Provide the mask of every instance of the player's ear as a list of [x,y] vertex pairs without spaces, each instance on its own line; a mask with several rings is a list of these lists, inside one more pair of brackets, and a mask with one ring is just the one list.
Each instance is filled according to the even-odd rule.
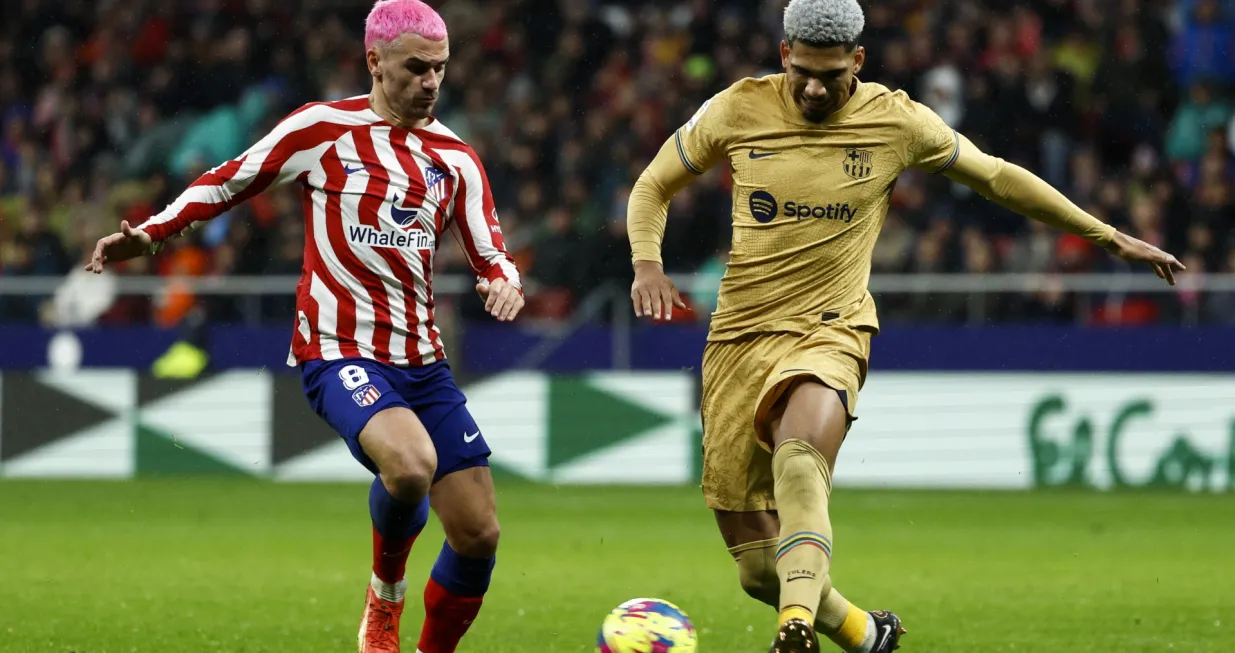
[[789,62],[790,44],[786,41],[782,39],[780,46],[780,50],[782,62],[782,68],[787,69],[789,68]]
[[382,45],[378,44],[369,49],[366,53],[366,64],[371,76],[375,78],[379,78],[381,73],[380,64],[381,57],[379,51]]
[[861,46],[856,46],[854,53],[854,74],[857,74],[863,67],[865,59],[865,49]]

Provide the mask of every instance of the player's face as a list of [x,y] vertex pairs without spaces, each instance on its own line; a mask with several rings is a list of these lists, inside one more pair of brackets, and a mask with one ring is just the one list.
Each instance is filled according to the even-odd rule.
[[849,98],[854,77],[864,63],[864,49],[859,46],[850,51],[843,46],[820,48],[797,42],[791,45],[783,41],[781,47],[782,61],[794,99],[804,118],[812,122],[821,122],[842,106]]
[[392,109],[402,118],[410,120],[421,120],[429,117],[437,100],[449,57],[448,40],[432,41],[416,34],[407,34],[383,47],[376,46],[368,52],[367,58],[370,71]]

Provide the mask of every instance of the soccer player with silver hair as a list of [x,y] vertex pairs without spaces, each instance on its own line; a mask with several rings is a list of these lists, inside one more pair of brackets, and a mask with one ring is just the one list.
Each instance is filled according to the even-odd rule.
[[518,271],[507,253],[486,174],[474,150],[432,116],[449,57],[448,29],[436,11],[420,0],[381,0],[372,8],[365,25],[366,62],[373,82],[369,95],[301,106],[242,155],[207,172],[162,212],[136,228],[122,222],[121,231],[100,240],[87,269],[100,273],[106,264],[155,253],[163,244],[276,184],[296,184],[303,198],[306,241],[288,364],[299,368],[309,405],[340,434],[355,458],[375,475],[369,491],[373,564],[358,639],[359,653],[399,653],[407,555],[433,509],[446,535],[424,591],[425,617],[416,649],[421,653],[452,653],[478,614],[492,574],[499,534],[488,446],[451,375],[435,320],[432,279],[434,253],[448,232],[453,232],[476,274],[478,290],[490,314],[501,321],[513,320],[523,305]]
[[1146,264],[1173,285],[1175,271],[1184,269],[1173,256],[1098,221],[1028,170],[982,152],[929,109],[901,92],[858,79],[866,55],[859,43],[865,19],[857,0],[791,0],[784,13],[783,73],[739,80],[704,103],[666,142],[635,184],[627,208],[635,278],[631,295],[636,315],[669,320],[674,307],[685,307],[662,266],[661,251],[668,205],[674,194],[716,164],[726,163],[733,173],[732,248],[703,355],[701,412],[704,429],[703,495],[738,566],[741,585],[749,595],[779,609],[773,653],[816,652],[819,632],[848,653],[888,653],[898,647],[903,631],[899,617],[889,612],[860,610],[838,593],[830,580],[834,534],[827,512],[837,454],[856,415],[857,397],[866,379],[871,339],[880,330],[874,303],[867,289],[873,251],[898,174],[912,167],[944,176],[1019,214],[1080,236],[1125,260]]

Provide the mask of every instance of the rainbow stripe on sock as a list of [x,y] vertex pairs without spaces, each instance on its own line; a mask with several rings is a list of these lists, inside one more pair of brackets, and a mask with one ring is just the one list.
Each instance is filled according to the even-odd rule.
[[821,534],[808,531],[801,531],[783,538],[777,550],[776,556],[777,562],[791,550],[801,545],[807,545],[817,547],[824,551],[828,558],[831,559],[832,549],[832,544],[830,539]]

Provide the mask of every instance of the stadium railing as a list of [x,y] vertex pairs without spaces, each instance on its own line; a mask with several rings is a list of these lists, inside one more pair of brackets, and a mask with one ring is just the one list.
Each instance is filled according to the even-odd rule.
[[[880,303],[881,321],[974,326],[1017,323],[998,303],[986,301],[994,296],[1014,297],[1046,291],[1066,294],[1078,326],[1096,323],[1095,314],[1115,315],[1114,324],[1147,323],[1144,314],[1126,318],[1148,302],[1157,306],[1149,321],[1168,328],[1224,324],[1235,325],[1235,274],[1186,274],[1172,287],[1150,273],[1112,274],[873,274],[869,286]],[[286,299],[295,293],[297,276],[228,276],[176,277],[105,275],[99,277],[78,271],[64,277],[26,277],[0,276],[0,306],[6,298],[23,297],[51,301],[67,320],[44,322],[44,327],[53,330],[89,327],[96,316],[120,296],[147,296],[156,299],[171,292],[230,299],[245,327],[268,327],[286,322]],[[538,369],[559,359],[584,336],[590,347],[605,349],[606,368],[629,369],[636,366],[636,342],[643,342],[629,304],[629,282],[611,280],[574,301],[568,312],[547,316],[529,312],[519,324],[526,340],[501,340],[514,349],[502,367]],[[466,309],[475,287],[472,276],[446,273],[434,279],[439,326],[451,344],[451,355],[466,359],[469,352],[456,349],[465,340],[455,335],[474,333],[473,343],[511,336],[505,330],[478,320],[475,302]],[[682,295],[699,303],[714,298],[719,280],[715,275],[673,274]],[[695,315],[673,323],[697,331],[705,328],[706,307],[696,307]],[[284,299],[276,317],[265,299]],[[526,282],[529,297],[541,290],[533,279]],[[492,350],[477,354],[480,359],[493,355]],[[943,322],[933,313],[949,313]]]
[[[1210,295],[1235,293],[1235,274],[1184,274],[1177,278],[1178,284],[1172,287],[1149,273],[1072,274],[1010,273],[986,274],[872,274],[869,287],[876,296],[966,295],[965,322],[978,325],[986,321],[987,304],[982,300],[990,295],[1029,294],[1045,291],[1074,294],[1082,298],[1082,304],[1119,302],[1130,296]],[[156,297],[174,287],[176,292],[239,298],[245,321],[253,325],[260,321],[259,302],[261,298],[293,295],[298,281],[297,276],[202,276],[194,277],[106,275],[97,279],[79,271],[66,276],[19,277],[0,275],[0,301],[7,296],[50,297],[75,284],[79,293],[103,293],[114,297],[141,295]],[[600,318],[611,320],[619,329],[627,327],[629,289],[624,282],[613,280],[602,284],[576,302],[569,317],[552,321],[558,329]],[[437,299],[456,298],[474,293],[474,281],[469,275],[445,274],[436,276],[433,285]],[[674,274],[675,283],[685,297],[707,297],[717,292],[719,279],[713,275]],[[1199,322],[1200,301],[1183,302],[1178,321],[1187,324]],[[534,295],[541,289],[534,279],[524,282],[527,295]],[[91,302],[97,305],[98,297],[92,297]]]
[[[1065,274],[1019,273],[982,274],[957,273],[953,274],[871,274],[870,289],[874,293],[917,294],[925,293],[970,294],[1036,292],[1049,285],[1064,292],[1110,293],[1115,292],[1151,293],[1204,292],[1235,292],[1235,274],[1180,275],[1177,286],[1170,286],[1151,274]],[[117,295],[155,294],[165,289],[173,280],[187,291],[199,295],[256,296],[294,293],[298,276],[115,276],[115,291]],[[66,281],[64,276],[0,276],[0,296],[45,296],[55,293]],[[473,292],[474,282],[471,276],[449,274],[435,276],[433,284],[434,292],[441,296]],[[715,279],[693,274],[672,274],[679,291],[690,293],[715,289]],[[536,283],[529,282],[529,290],[535,292]]]

